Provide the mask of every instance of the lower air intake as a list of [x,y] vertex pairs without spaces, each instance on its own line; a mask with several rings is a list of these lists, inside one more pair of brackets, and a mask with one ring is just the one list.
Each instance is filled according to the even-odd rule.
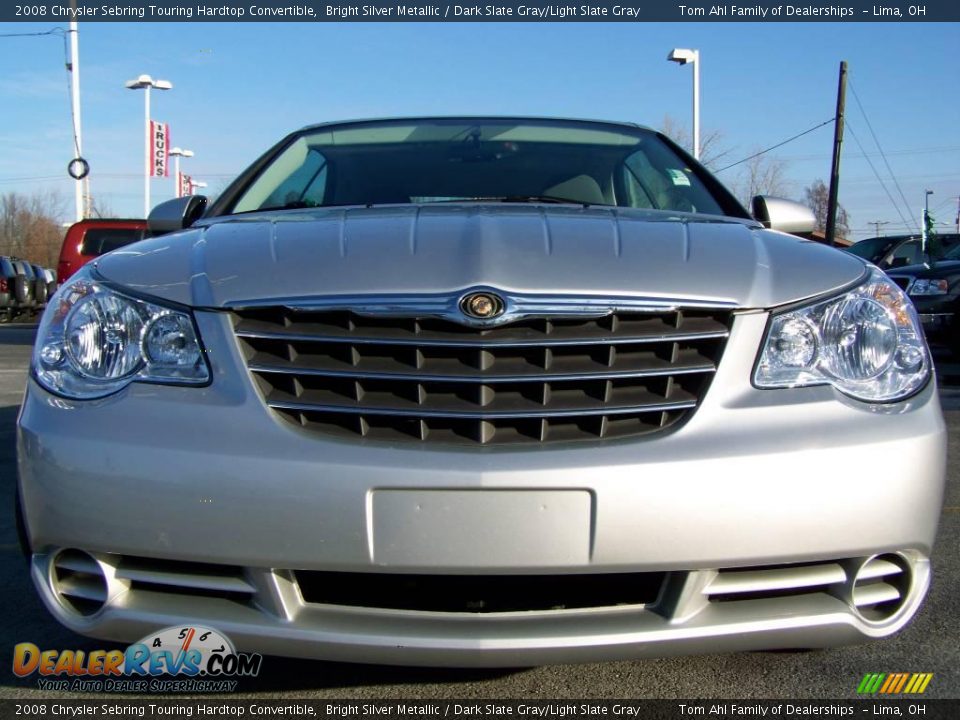
[[100,610],[106,602],[108,597],[107,579],[100,565],[94,557],[83,551],[72,549],[66,549],[57,553],[52,561],[51,570],[52,587],[62,605],[82,616],[91,616]]
[[870,558],[860,566],[853,579],[852,592],[852,602],[858,613],[865,619],[872,622],[884,621],[897,613],[902,607],[908,594],[911,578],[910,568],[900,555],[888,554]]

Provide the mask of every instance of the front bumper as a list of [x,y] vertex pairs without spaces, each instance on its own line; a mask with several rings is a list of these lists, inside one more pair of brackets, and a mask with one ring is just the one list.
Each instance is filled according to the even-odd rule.
[[[301,432],[270,414],[252,385],[225,316],[199,312],[197,321],[208,350],[214,383],[202,389],[137,385],[101,402],[75,403],[53,397],[30,381],[18,430],[20,489],[33,557],[33,578],[48,608],[62,623],[82,633],[113,640],[134,640],[155,629],[185,621],[207,624],[227,634],[241,650],[349,661],[436,665],[495,666],[667,655],[675,653],[842,644],[889,635],[910,621],[930,582],[928,561],[941,508],[945,473],[945,429],[933,383],[909,401],[888,406],[857,403],[827,388],[759,391],[748,382],[767,317],[762,313],[739,315],[711,389],[689,423],[656,437],[532,448],[443,448],[329,439]],[[563,575],[666,572],[661,593],[649,603],[500,613],[437,612],[318,603],[305,600],[294,571],[445,575]],[[108,601],[92,615],[79,615],[58,594],[51,561],[62,547],[90,552],[110,580]],[[862,615],[851,600],[856,569],[878,553],[900,559],[909,578],[896,611],[881,618]],[[830,582],[788,581],[790,592],[758,593],[720,602],[709,593],[721,569],[756,568],[795,575],[809,565],[832,566]],[[198,594],[191,564],[229,565],[251,589],[241,601],[221,588]],[[167,560],[162,588],[114,573],[128,558]]]

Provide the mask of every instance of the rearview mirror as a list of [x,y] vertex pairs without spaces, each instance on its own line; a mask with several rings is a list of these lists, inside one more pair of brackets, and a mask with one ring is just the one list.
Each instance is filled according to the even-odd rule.
[[194,195],[174,199],[161,203],[153,208],[149,215],[147,222],[149,233],[154,236],[170,233],[190,227],[202,216],[207,204],[207,197]]
[[752,199],[752,209],[754,218],[764,224],[767,228],[793,234],[813,232],[816,226],[816,218],[812,210],[803,204],[782,198],[758,195]]

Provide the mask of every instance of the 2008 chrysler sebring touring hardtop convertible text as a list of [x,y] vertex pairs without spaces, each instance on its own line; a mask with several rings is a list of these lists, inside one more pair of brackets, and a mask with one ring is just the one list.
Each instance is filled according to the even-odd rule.
[[811,212],[787,200],[756,198],[752,217],[708,172],[664,136],[634,125],[543,119],[468,117],[351,122],[314,126],[292,134],[254,163],[210,207],[198,196],[163,203],[150,216],[153,238],[101,256],[64,284],[42,318],[18,430],[21,524],[35,584],[48,609],[68,628],[97,637],[126,641],[187,619],[224,630],[241,650],[348,661],[425,665],[508,666],[756,648],[822,647],[889,636],[910,621],[926,594],[945,477],[945,431],[927,347],[911,304],[895,283],[857,257],[780,232],[812,229]]

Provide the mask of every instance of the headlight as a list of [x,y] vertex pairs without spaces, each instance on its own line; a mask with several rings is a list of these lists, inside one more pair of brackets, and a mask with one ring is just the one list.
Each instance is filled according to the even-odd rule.
[[866,282],[845,294],[801,308],[773,315],[754,376],[755,386],[762,388],[779,388],[829,384],[847,394],[864,401],[895,401],[905,398],[922,387],[930,375],[929,353],[913,306],[901,290],[880,271],[873,267]]
[[909,295],[914,296],[924,296],[943,295],[948,293],[948,281],[944,279],[916,279],[910,287],[909,291]]
[[39,327],[32,362],[35,377],[45,389],[73,399],[92,399],[112,394],[134,381],[198,385],[209,381],[209,373],[191,316],[187,313],[121,294],[94,280],[82,271],[58,290],[50,302]]

